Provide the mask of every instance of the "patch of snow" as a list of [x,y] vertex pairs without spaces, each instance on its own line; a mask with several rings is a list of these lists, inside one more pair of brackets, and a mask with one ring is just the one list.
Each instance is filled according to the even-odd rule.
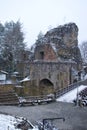
[[[19,120],[14,117],[9,115],[0,114],[0,130],[15,130],[15,126],[15,125],[17,122]],[[21,129],[16,129],[16,130],[20,130]]]
[[[10,115],[4,114],[0,114],[0,130],[21,130],[23,129],[16,128],[17,124],[21,123],[23,120],[24,122],[24,118],[22,117],[16,117],[18,116],[15,117]],[[30,121],[28,121],[28,122],[32,128],[29,128],[29,130],[38,130],[38,127],[32,125]],[[25,118],[25,120],[26,120],[26,119]]]
[[25,102],[26,102],[26,99],[22,97],[19,97],[19,101],[20,103]]
[[84,77],[84,79],[87,79],[87,73]]
[[72,73],[74,76],[78,75],[78,73],[72,66],[72,70],[71,68],[72,72]]
[[20,81],[21,82],[30,81],[29,75],[28,77],[27,77]]
[[77,93],[85,89],[86,87],[87,89],[87,86],[82,85],[80,86],[79,86],[73,90],[72,90],[69,92],[58,98],[57,97],[57,101],[66,102],[74,103],[73,102],[73,100],[77,98]]
[[16,75],[19,74],[19,72],[15,72],[17,71],[14,72],[12,73]]
[[23,86],[19,85],[14,86],[18,88],[23,88]]
[[1,73],[8,74],[6,71],[0,70]]
[[49,38],[53,38],[60,39],[61,41],[62,38],[60,36],[56,35],[53,36],[53,35]]
[[52,42],[51,45],[54,51],[57,52],[57,48],[56,47]]
[[4,81],[0,81],[0,84],[13,84],[11,80],[2,80]]

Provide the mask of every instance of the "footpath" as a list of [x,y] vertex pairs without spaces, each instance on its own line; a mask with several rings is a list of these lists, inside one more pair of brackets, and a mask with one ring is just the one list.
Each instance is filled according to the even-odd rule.
[[87,130],[87,107],[83,107],[75,106],[74,104],[70,103],[54,102],[53,103],[40,105],[24,107],[14,106],[0,106],[0,112],[11,114],[16,116],[20,116],[26,118],[35,126],[37,121],[41,121],[46,118],[57,118],[61,117],[65,118],[65,121],[64,122],[59,120],[57,124],[59,129],[62,130]]

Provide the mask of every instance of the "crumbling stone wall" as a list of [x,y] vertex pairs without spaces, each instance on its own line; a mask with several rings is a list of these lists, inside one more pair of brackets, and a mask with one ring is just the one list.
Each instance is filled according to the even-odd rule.
[[51,45],[49,44],[41,44],[37,46],[36,45],[35,52],[35,60],[38,60],[36,59],[40,60],[49,61],[53,61],[57,59],[57,57],[54,50],[53,50]]
[[[68,62],[45,62],[38,61],[31,63],[30,74],[30,79],[32,79],[32,82],[33,80],[37,82],[33,82],[36,84],[33,84],[34,87],[34,85],[39,86],[39,89],[42,89],[42,86],[39,85],[41,85],[40,83],[43,79],[43,84],[45,79],[46,79],[52,83],[53,85],[54,90],[52,91],[60,90],[66,87],[70,84],[70,77],[71,73],[70,70],[72,66],[72,64]],[[45,83],[45,87],[47,87],[46,85]],[[74,63],[73,63],[74,65],[76,64]],[[73,80],[72,77],[71,80]]]

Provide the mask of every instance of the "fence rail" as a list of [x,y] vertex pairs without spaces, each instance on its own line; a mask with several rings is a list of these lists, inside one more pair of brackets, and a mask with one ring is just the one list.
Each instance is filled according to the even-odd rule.
[[68,86],[67,87],[60,90],[56,91],[55,96],[57,98],[70,91],[76,88],[81,85],[87,85],[87,78],[86,80],[80,81],[79,81]]

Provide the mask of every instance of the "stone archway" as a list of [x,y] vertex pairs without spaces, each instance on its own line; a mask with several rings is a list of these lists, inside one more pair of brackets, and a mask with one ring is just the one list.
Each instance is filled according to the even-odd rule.
[[54,87],[53,83],[49,80],[48,79],[44,79],[40,81],[39,86],[39,91],[41,95],[46,95],[52,93],[54,93]]

